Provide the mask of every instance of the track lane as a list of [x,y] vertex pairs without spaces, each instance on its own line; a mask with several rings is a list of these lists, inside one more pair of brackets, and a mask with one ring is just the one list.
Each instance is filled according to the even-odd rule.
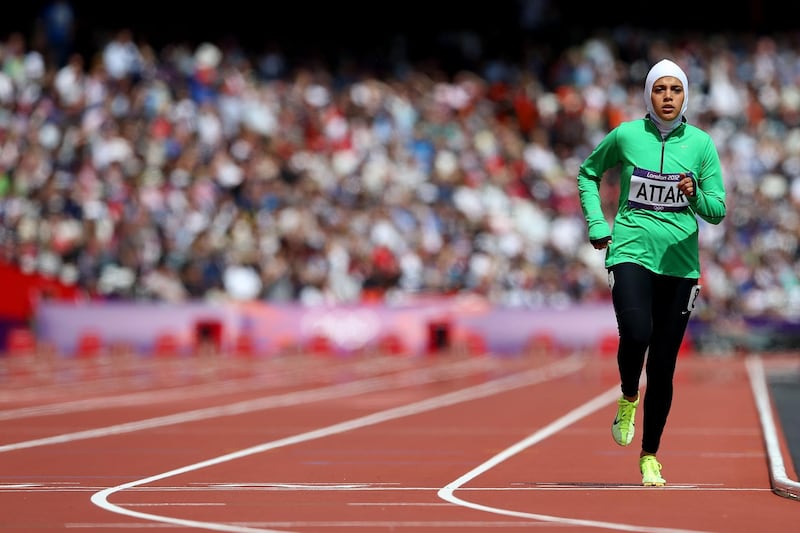
[[[757,415],[743,362],[680,361],[674,415],[671,419],[663,460],[669,485],[665,490],[641,489],[631,449],[614,446],[608,434],[608,413],[603,408],[570,423],[488,470],[455,492],[460,498],[520,514],[509,516],[445,502],[437,492],[472,469],[614,387],[616,377],[609,360],[591,358],[579,372],[528,387],[508,388],[490,395],[366,425],[352,422],[387,410],[405,410],[411,405],[544,364],[545,358],[473,362],[475,370],[456,378],[449,368],[460,360],[415,361],[437,373],[434,381],[381,388],[322,401],[185,422],[127,433],[0,454],[5,479],[4,500],[15,506],[14,523],[0,518],[0,527],[48,527],[138,529],[153,521],[145,515],[175,517],[187,529],[209,529],[192,521],[207,522],[231,531],[389,531],[527,530],[546,527],[547,521],[531,519],[535,514],[618,524],[620,493],[636,500],[636,513],[626,513],[625,523],[639,532],[661,527],[699,531],[752,531],[754,516],[766,527],[780,527],[798,511],[797,503],[772,494]],[[87,503],[90,495],[100,495],[134,513],[123,516]],[[714,388],[715,406],[698,419],[695,408],[709,386]],[[183,471],[179,468],[227,455],[232,458]],[[586,530],[586,526],[560,521],[557,531]],[[320,434],[333,421],[344,429],[334,434]],[[240,454],[255,441],[263,444],[251,454]],[[47,509],[47,523],[30,499]],[[13,469],[19,458],[34,468]],[[711,428],[698,440],[697,427]],[[202,401],[205,409],[216,400],[207,398]],[[23,489],[24,482],[41,487]],[[320,366],[340,364],[321,360]],[[318,438],[297,439],[305,433]],[[88,414],[68,413],[67,418]],[[5,459],[18,457],[10,466]]]

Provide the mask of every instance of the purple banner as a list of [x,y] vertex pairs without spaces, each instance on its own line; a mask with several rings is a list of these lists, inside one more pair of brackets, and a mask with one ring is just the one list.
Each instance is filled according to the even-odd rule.
[[332,352],[345,354],[375,348],[391,340],[399,352],[415,355],[443,347],[474,342],[482,343],[489,352],[497,354],[518,354],[538,339],[548,339],[566,349],[593,348],[602,338],[616,334],[616,325],[610,304],[583,306],[560,309],[513,309],[492,307],[478,298],[423,298],[401,305],[372,304],[312,307],[291,304],[277,305],[258,303],[195,304],[175,305],[145,303],[97,302],[74,304],[58,302],[42,302],[35,317],[35,329],[38,340],[53,346],[62,354],[72,356],[80,349],[81,338],[90,335],[97,337],[107,346],[127,346],[141,353],[154,353],[168,339],[179,354],[191,353],[201,340],[215,342],[221,350],[232,351],[246,340],[258,354],[271,354],[294,350],[306,350],[321,342]]

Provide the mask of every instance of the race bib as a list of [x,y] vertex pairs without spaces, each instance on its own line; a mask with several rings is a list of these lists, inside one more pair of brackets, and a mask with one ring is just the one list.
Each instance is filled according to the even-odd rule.
[[680,174],[665,174],[636,167],[632,173],[628,198],[628,206],[632,208],[659,211],[681,211],[690,205],[686,196],[679,190],[677,185],[681,178]]

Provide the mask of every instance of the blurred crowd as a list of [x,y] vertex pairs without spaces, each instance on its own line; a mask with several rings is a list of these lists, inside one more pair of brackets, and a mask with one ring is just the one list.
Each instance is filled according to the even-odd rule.
[[[11,33],[0,45],[0,241],[5,259],[80,287],[88,298],[181,302],[198,299],[296,301],[307,304],[394,301],[407,295],[473,293],[502,306],[561,306],[609,299],[603,254],[589,245],[576,187],[577,167],[598,140],[621,121],[644,116],[643,79],[651,63],[669,55],[684,67],[690,80],[688,120],[712,134],[722,158],[728,196],[728,217],[719,227],[700,223],[703,275],[701,318],[746,317],[800,318],[800,215],[800,45],[789,36],[722,35],[655,39],[631,28],[592,35],[553,56],[532,44],[521,62],[481,56],[473,68],[452,73],[394,58],[390,70],[378,73],[356,64],[293,63],[277,49],[255,53],[230,44],[170,45],[157,50],[125,29],[114,32],[91,58],[30,42],[23,33]],[[602,189],[609,219],[617,208],[617,179],[607,174]]]

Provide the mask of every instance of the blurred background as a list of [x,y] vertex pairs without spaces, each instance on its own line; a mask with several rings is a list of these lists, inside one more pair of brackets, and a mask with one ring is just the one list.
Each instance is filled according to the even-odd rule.
[[[0,23],[0,275],[6,294],[0,307],[0,334],[7,349],[45,342],[68,354],[113,342],[150,350],[192,346],[198,339],[260,351],[332,339],[339,351],[409,341],[416,351],[433,349],[458,338],[478,350],[520,351],[536,342],[551,349],[592,347],[611,351],[615,333],[602,254],[589,247],[575,182],[578,165],[602,136],[620,122],[644,115],[643,80],[651,63],[668,56],[681,63],[690,78],[688,120],[712,134],[722,158],[728,196],[728,216],[721,226],[700,225],[703,291],[687,337],[695,353],[796,350],[800,343],[800,85],[800,32],[783,3],[751,0],[727,2],[722,9],[625,1],[590,5],[572,1],[522,0],[470,4],[413,0],[384,6],[353,2],[228,2],[218,3],[140,1],[103,6],[78,1],[38,1],[17,5]],[[616,177],[610,172],[602,188],[608,217],[613,217],[617,200]]]

